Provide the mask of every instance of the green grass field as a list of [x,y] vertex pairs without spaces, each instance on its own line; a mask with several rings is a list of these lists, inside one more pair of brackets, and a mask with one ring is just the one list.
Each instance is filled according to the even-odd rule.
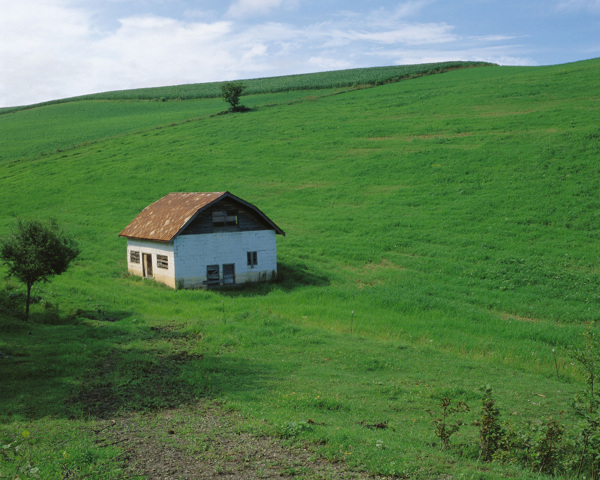
[[[24,288],[14,280],[0,282],[0,443],[8,446],[0,457],[0,478],[123,478],[127,459],[125,444],[99,442],[97,432],[103,422],[130,416],[138,421],[164,421],[167,411],[194,423],[194,405],[208,402],[236,415],[239,432],[277,438],[287,445],[307,444],[321,458],[343,462],[355,471],[406,478],[546,478],[535,465],[516,461],[486,463],[478,460],[478,428],[468,424],[452,437],[452,448],[441,451],[429,413],[445,397],[468,402],[467,424],[478,417],[482,385],[491,385],[503,418],[522,423],[557,417],[571,430],[578,428],[570,400],[585,387],[584,378],[568,351],[582,342],[582,333],[600,318],[598,244],[600,225],[600,152],[599,99],[594,86],[600,70],[600,59],[549,67],[487,67],[459,69],[387,84],[374,75],[335,84],[305,77],[294,90],[292,78],[241,97],[248,113],[219,115],[228,106],[217,97],[155,102],[176,97],[157,90],[150,96],[105,95],[0,114],[0,238],[9,232],[19,218],[54,218],[79,241],[82,253],[71,270],[49,283],[35,286],[31,323],[22,322]],[[228,191],[258,206],[287,233],[278,240],[279,282],[231,291],[176,291],[126,275],[125,241],[117,235],[143,208],[171,191]],[[198,460],[211,453],[192,432],[186,432],[186,452]],[[318,478],[301,469],[288,476]],[[369,88],[353,88],[366,83],[383,83]]]

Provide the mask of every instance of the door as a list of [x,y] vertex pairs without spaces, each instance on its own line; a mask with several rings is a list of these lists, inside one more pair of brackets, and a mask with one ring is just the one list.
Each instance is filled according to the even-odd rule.
[[142,255],[143,269],[143,274],[144,278],[153,278],[152,259],[152,255],[150,254],[143,253]]
[[207,284],[208,286],[215,285],[219,285],[220,281],[220,272],[219,265],[208,265],[207,268]]
[[230,284],[235,284],[235,265],[233,264],[224,264],[223,267],[223,284],[225,285]]

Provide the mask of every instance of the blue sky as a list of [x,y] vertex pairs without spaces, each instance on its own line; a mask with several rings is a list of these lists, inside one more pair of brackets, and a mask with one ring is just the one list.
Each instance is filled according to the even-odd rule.
[[409,0],[405,1],[303,0],[46,0],[3,0],[0,21],[0,107],[22,105],[89,93],[142,87],[241,79],[363,67],[459,60],[489,61],[503,65],[548,65],[600,57],[600,0]]

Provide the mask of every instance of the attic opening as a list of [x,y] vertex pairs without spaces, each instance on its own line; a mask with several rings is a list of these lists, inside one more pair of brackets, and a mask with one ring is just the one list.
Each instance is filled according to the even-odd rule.
[[214,228],[225,227],[238,227],[238,214],[237,210],[229,209],[227,210],[214,210],[212,213],[212,222]]

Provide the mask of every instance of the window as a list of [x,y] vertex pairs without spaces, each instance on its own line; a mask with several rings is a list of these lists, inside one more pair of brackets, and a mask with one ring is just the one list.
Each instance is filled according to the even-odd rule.
[[212,216],[213,227],[223,227],[238,226],[237,210],[220,210],[218,211],[213,211]]
[[253,252],[247,252],[247,264],[252,267],[256,265],[257,265],[257,252],[255,251],[251,251]]
[[220,269],[219,265],[208,265],[207,268],[207,285],[218,285],[220,282]]
[[166,269],[168,269],[168,256],[164,255],[157,255],[157,268]]
[[130,251],[130,263],[134,263],[139,264],[140,262],[140,252],[138,251]]

